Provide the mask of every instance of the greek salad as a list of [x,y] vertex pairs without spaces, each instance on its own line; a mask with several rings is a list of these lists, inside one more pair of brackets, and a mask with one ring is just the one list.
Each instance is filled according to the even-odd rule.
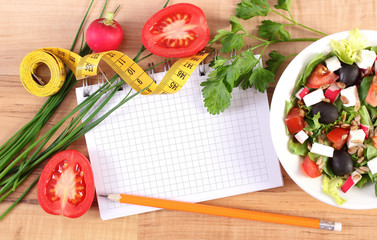
[[308,177],[314,178],[323,176],[322,185],[324,193],[331,195],[338,205],[344,204],[345,198],[339,195],[339,191],[346,193],[355,187],[360,188],[368,184],[374,184],[377,191],[377,70],[376,56],[377,47],[367,45],[366,38],[355,28],[350,33],[348,38],[339,41],[331,40],[332,51],[327,55],[320,53],[307,65],[301,76],[297,81],[290,100],[286,102],[285,113],[285,121],[287,133],[291,136],[288,146],[292,153],[302,156],[301,166],[303,170]]

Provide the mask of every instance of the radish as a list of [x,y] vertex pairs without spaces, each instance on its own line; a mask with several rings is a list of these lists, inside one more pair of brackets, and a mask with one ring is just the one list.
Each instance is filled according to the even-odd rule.
[[360,174],[356,171],[352,173],[351,176],[350,175],[342,186],[341,189],[345,194],[347,192],[362,178]]
[[123,32],[121,27],[117,21],[113,20],[114,13],[110,12],[106,14],[106,18],[102,18],[94,20],[89,26],[86,32],[86,40],[89,47],[95,52],[101,52],[113,50],[117,49],[121,43],[123,38]]
[[298,99],[302,100],[304,96],[308,94],[309,93],[309,89],[306,87],[304,87],[300,89],[295,95]]

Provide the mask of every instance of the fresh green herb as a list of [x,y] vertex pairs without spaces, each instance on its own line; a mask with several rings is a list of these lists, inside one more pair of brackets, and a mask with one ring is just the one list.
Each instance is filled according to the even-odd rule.
[[[232,89],[240,86],[244,90],[253,87],[261,92],[265,92],[270,83],[274,81],[275,75],[282,63],[296,54],[284,56],[275,51],[270,51],[269,58],[266,63],[267,65],[264,69],[261,63],[261,57],[256,58],[253,51],[261,47],[260,55],[262,57],[268,46],[280,42],[314,41],[318,38],[292,38],[286,28],[288,26],[299,26],[319,34],[325,36],[326,34],[301,24],[294,19],[290,12],[291,0],[279,0],[277,5],[271,8],[267,0],[243,0],[237,5],[236,12],[236,16],[230,16],[231,30],[218,30],[218,34],[214,37],[211,43],[220,42],[222,47],[220,51],[226,53],[237,50],[238,51],[245,47],[245,38],[252,38],[258,40],[260,43],[239,54],[229,58],[217,57],[210,66],[214,69],[207,80],[201,83],[204,101],[204,105],[209,113],[214,114],[218,114],[226,109],[231,105]],[[247,20],[253,17],[260,16],[266,16],[271,12],[278,15],[290,23],[285,24],[273,21],[267,19],[262,21],[257,36],[248,33],[241,23],[240,19]],[[285,15],[277,10],[284,11]]]

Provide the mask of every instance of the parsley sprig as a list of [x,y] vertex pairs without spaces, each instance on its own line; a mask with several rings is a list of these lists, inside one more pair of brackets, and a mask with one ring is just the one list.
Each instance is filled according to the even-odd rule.
[[[211,45],[216,42],[220,42],[221,46],[220,52],[227,53],[234,51],[239,51],[245,47],[245,38],[249,37],[257,40],[259,43],[236,55],[226,58],[218,56],[211,62],[210,67],[214,69],[205,81],[201,83],[204,101],[204,105],[208,112],[215,115],[227,109],[231,104],[232,93],[233,89],[240,86],[244,90],[253,87],[259,91],[264,93],[270,82],[274,81],[275,75],[281,64],[289,58],[297,54],[293,54],[286,56],[282,55],[276,51],[269,52],[269,58],[266,62],[267,67],[263,68],[261,58],[268,47],[273,44],[281,42],[315,41],[319,38],[291,38],[289,33],[286,29],[287,26],[299,26],[321,35],[326,36],[327,34],[311,28],[297,22],[293,17],[290,10],[292,0],[278,0],[278,4],[272,9],[266,0],[241,0],[236,9],[236,16],[230,16],[231,31],[220,29],[217,34],[211,41]],[[289,23],[285,24],[264,19],[258,27],[258,36],[249,34],[245,28],[241,23],[240,19],[247,20],[256,16],[266,16],[271,12],[280,16]],[[254,51],[260,48],[262,49],[258,58],[254,55]],[[277,10],[284,11],[285,15]]]

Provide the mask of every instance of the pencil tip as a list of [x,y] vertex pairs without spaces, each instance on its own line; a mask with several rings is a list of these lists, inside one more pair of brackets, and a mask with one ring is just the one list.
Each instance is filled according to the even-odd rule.
[[109,195],[104,195],[100,194],[99,196],[107,198],[108,196]]

